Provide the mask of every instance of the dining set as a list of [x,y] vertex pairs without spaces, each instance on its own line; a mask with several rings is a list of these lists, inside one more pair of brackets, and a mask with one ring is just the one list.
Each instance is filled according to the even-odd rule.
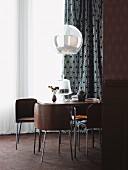
[[[78,143],[78,150],[80,150],[80,129],[84,129],[84,130],[86,137],[86,142],[85,140],[86,148],[86,157],[88,157],[88,131],[91,129],[93,133],[95,129],[98,129],[100,133],[101,134],[102,128],[102,103],[99,99],[93,98],[88,98],[83,101],[75,100],[74,99],[74,98],[70,100],[58,101],[52,102],[54,101],[37,101],[36,99],[32,98],[27,98],[23,99],[18,99],[17,98],[15,107],[16,111],[16,121],[17,125],[16,138],[16,151],[18,146],[20,137],[21,127],[22,123],[30,122],[34,122],[34,129],[35,127],[34,136],[34,147],[33,152],[35,155],[36,151],[36,145],[37,139],[36,137],[38,133],[38,153],[41,149],[42,154],[41,155],[41,161],[43,162],[44,158],[44,154],[46,138],[46,133],[50,131],[54,131],[58,132],[59,136],[58,140],[59,142],[58,149],[58,153],[60,153],[61,139],[62,132],[68,132],[69,134],[70,146],[71,155],[71,159],[75,159],[76,157],[77,145]],[[94,135],[92,139],[93,147],[94,145]],[[42,132],[44,136],[42,141]],[[100,142],[101,140],[101,136],[100,134]],[[83,108],[85,109],[80,109]]]

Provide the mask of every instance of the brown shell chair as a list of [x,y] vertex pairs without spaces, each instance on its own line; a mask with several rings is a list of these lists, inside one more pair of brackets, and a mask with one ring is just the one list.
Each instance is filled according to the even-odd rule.
[[[42,152],[41,161],[43,161],[44,156],[44,152],[46,137],[46,132],[49,131],[58,131],[59,133],[59,145],[58,152],[60,153],[61,135],[61,131],[67,131],[69,132],[70,142],[71,157],[73,160],[72,147],[72,134],[71,136],[72,129],[70,125],[71,121],[71,117],[70,110],[68,107],[61,105],[55,105],[53,104],[49,105],[45,104],[41,104],[37,103],[36,105],[35,103],[34,120],[35,131],[34,148],[34,153],[35,155],[36,137],[36,129],[37,129],[42,132],[42,131],[44,132],[44,136],[42,148]],[[42,141],[41,136],[41,134],[39,137],[39,141],[40,141]],[[41,146],[40,142],[39,143],[39,147],[41,147]]]
[[[94,148],[94,129],[95,129],[99,130],[100,138],[100,144],[101,142],[101,138],[102,122],[102,103],[96,103],[92,104],[88,107],[87,112],[87,117],[86,121],[78,121],[77,123],[78,129],[78,133],[80,133],[80,128],[81,129],[83,129],[85,131],[86,135],[86,157],[88,157],[88,131],[91,130],[92,130],[92,145]],[[79,145],[78,146],[80,150],[80,134],[78,136],[78,141]]]
[[21,129],[22,123],[25,123],[34,122],[34,106],[36,102],[37,104],[37,100],[33,98],[23,98],[21,99],[17,99],[15,103],[15,114],[17,126],[16,135],[16,151],[17,149],[17,145],[19,142]]

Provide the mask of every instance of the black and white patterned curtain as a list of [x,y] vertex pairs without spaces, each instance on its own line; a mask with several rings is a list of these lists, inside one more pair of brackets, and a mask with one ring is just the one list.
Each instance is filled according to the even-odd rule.
[[83,44],[81,49],[78,54],[74,55],[66,55],[64,61],[64,68],[65,78],[69,79],[70,81],[72,90],[75,94],[81,89],[86,92],[86,97],[94,97],[98,98],[102,100],[102,74],[103,52],[103,28],[102,7],[102,0],[65,0],[65,24],[73,25],[78,28],[81,32],[83,37]]

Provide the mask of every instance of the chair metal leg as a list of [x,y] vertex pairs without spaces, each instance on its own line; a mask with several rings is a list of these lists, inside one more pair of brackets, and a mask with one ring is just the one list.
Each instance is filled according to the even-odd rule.
[[36,141],[36,129],[35,127],[34,138],[34,155],[35,153]]
[[20,126],[18,134],[18,144],[19,142],[20,137],[21,127],[22,123],[20,123]]
[[19,127],[19,123],[17,123],[16,138],[16,149],[17,151],[17,146],[19,142],[20,137],[21,127],[22,123],[20,123],[20,129]]
[[61,138],[61,131],[59,131],[59,145],[58,152],[60,155],[60,150]]
[[72,144],[72,131],[73,130],[69,131],[70,141],[70,148],[71,154],[71,158],[73,161],[73,157]]
[[88,128],[86,131],[86,157],[88,157]]
[[78,123],[78,149],[80,152],[80,128]]
[[77,132],[76,127],[76,107],[74,107],[74,158],[76,158],[76,134],[77,136],[76,132],[77,134],[76,130]]
[[100,148],[102,145],[102,133],[101,135],[102,131],[101,133],[102,129],[100,127],[99,131],[100,143]]
[[16,150],[17,150],[18,138],[18,123],[17,123],[16,136]]
[[44,133],[43,145],[42,148],[42,153],[41,160],[43,163],[44,151],[45,146],[46,134],[46,130]]
[[41,144],[42,136],[42,132],[43,131],[39,130],[39,143],[38,148],[38,152],[40,152]]
[[94,149],[94,129],[92,127],[92,146]]

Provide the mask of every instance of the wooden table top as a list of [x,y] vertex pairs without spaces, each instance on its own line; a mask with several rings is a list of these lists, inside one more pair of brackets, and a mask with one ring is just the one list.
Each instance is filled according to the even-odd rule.
[[46,101],[42,102],[38,101],[38,104],[45,105],[60,105],[73,106],[77,106],[90,104],[97,103],[99,102],[91,101],[85,101],[81,102],[79,101],[58,101],[54,102],[50,101]]

